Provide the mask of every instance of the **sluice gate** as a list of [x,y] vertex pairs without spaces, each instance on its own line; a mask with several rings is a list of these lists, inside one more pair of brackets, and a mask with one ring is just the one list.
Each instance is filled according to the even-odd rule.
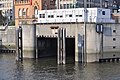
[[56,50],[57,44],[57,38],[43,37],[38,37],[37,40],[37,56],[38,58],[51,57],[56,57],[57,49]]
[[[37,57],[40,58],[55,58],[57,64],[65,64],[71,61],[72,62],[76,61],[75,60],[75,40],[74,36],[66,36],[66,34],[65,29],[60,29],[58,35],[59,36],[51,36],[45,35],[47,36],[40,35],[42,36],[37,36]],[[72,60],[69,60],[70,59]]]
[[[29,27],[22,27],[22,28],[20,27],[17,31],[17,36],[16,34],[17,40],[17,47],[16,51],[17,55],[16,57],[17,60],[21,60],[22,61],[24,56],[24,58],[50,58],[55,59],[56,63],[59,64],[64,64],[69,63],[67,62],[71,60],[69,59],[72,59],[72,62],[75,61],[75,36],[66,36],[66,28],[60,28],[58,29],[58,33],[53,35],[49,34],[40,35],[36,35],[36,28],[35,24],[33,28],[33,26]],[[72,58],[68,58],[69,57],[70,57]],[[29,33],[26,33],[27,32]]]

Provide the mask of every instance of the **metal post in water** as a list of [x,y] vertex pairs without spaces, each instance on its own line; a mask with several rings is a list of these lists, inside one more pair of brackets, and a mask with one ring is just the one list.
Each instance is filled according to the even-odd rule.
[[23,61],[23,54],[22,41],[22,29],[20,25],[17,31],[16,30],[17,36],[16,35],[17,40],[16,38],[17,42],[17,49],[16,47],[17,51],[16,49],[17,53],[17,57],[16,60],[19,61]]
[[57,55],[57,61],[59,65],[60,63],[60,59],[59,61],[60,54],[59,56],[60,52],[60,43],[59,45],[60,41],[59,42],[60,38],[59,40],[60,33],[60,29],[58,29],[58,40],[57,38],[58,43],[57,41],[58,47],[57,45],[58,49],[57,52],[58,50]]
[[17,29],[16,32],[16,59],[18,62],[19,58],[19,37],[18,39],[19,35],[19,29]]
[[0,50],[2,50],[2,34],[0,30]]
[[82,37],[82,61],[80,62],[84,63],[84,34]]
[[60,39],[59,37],[60,41],[59,39],[60,43],[59,42],[60,46],[59,44],[60,48],[60,52],[59,50],[60,54],[60,64],[62,64],[62,59],[63,55],[62,57],[63,51],[63,45],[62,42],[63,44],[62,38],[63,36],[62,33],[63,35],[62,31],[63,33],[62,28],[60,28],[60,37],[59,35]]
[[66,51],[65,47],[66,45],[65,41],[66,35],[66,29],[63,29],[63,64],[66,64]]
[[38,37],[36,35],[36,57],[34,58],[38,59]]
[[65,43],[66,34],[66,30],[62,28],[61,27],[58,31],[58,55],[57,56],[58,60],[58,64],[66,64],[66,56]]
[[87,28],[86,24],[87,20],[87,0],[84,0],[84,60],[83,58],[84,61],[82,62],[86,63],[87,61],[87,48],[86,50],[87,46],[87,38],[86,40],[87,36],[87,29],[85,28]]
[[21,56],[20,54],[21,58],[21,62],[23,59],[23,54],[22,41],[22,27],[20,25],[19,29],[20,27],[20,37],[19,35],[20,42],[20,47],[19,45],[20,49],[20,52]]

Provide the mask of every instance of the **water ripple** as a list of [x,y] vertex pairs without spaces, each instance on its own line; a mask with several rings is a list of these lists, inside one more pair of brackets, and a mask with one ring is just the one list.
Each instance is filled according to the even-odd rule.
[[120,80],[120,63],[89,63],[85,66],[81,66],[83,65],[79,63],[72,64],[74,63],[72,63],[65,65],[57,65],[56,63],[56,59],[40,59],[36,60],[32,59],[25,59],[22,63],[20,62],[16,62],[15,59],[15,55],[13,54],[0,54],[0,80]]

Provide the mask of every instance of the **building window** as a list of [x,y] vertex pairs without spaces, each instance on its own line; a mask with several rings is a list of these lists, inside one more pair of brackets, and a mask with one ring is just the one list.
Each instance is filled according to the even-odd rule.
[[82,17],[82,15],[76,15],[76,17]]
[[25,18],[26,14],[26,9],[23,9],[22,13],[22,17],[23,15]]
[[48,15],[48,19],[49,18],[52,16]]
[[113,49],[117,48],[115,47],[117,46],[113,46]]
[[62,18],[64,16],[60,15],[57,15],[57,18]]
[[47,10],[48,8],[47,2],[45,1],[43,5],[43,10]]
[[50,5],[55,5],[55,1],[54,0],[50,0]]
[[116,30],[113,30],[113,33],[116,33]]
[[38,14],[38,10],[36,5],[34,8],[34,14],[37,15]]
[[102,11],[102,15],[105,15],[105,11]]
[[26,16],[28,17],[29,16],[29,12],[27,7],[26,12]]
[[22,9],[19,9],[18,12],[18,16],[21,17],[22,15]]
[[51,18],[54,18],[54,15],[51,15]]
[[70,14],[69,17],[72,17],[72,14]]
[[64,8],[63,7],[60,3],[60,9]]
[[39,14],[39,18],[45,18],[45,14]]
[[61,18],[64,16],[60,15],[60,19]]
[[10,11],[11,15],[13,12],[11,8]]
[[12,16],[10,16],[10,20],[12,20]]
[[87,8],[89,8],[89,4],[87,4]]
[[48,15],[48,18],[54,18],[54,15]]
[[68,10],[69,8],[69,4],[66,4],[67,8]]
[[63,4],[64,9],[67,9],[67,4]]
[[116,38],[113,38],[113,41],[116,41]]
[[70,4],[70,8],[73,8],[73,4]]

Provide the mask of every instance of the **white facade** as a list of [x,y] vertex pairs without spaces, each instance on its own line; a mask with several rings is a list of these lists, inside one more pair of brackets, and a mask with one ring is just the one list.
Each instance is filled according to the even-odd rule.
[[64,9],[48,10],[39,10],[38,13],[38,23],[57,23],[72,22],[86,22],[84,21],[88,22],[92,22],[99,23],[99,22],[108,23],[106,22],[114,23],[115,21],[111,19],[111,16],[110,9],[94,8],[87,8],[86,12],[84,8],[77,8],[75,9]]
[[2,10],[2,14],[3,16],[7,16],[9,20],[13,20],[14,18],[14,0],[0,0],[0,10]]

